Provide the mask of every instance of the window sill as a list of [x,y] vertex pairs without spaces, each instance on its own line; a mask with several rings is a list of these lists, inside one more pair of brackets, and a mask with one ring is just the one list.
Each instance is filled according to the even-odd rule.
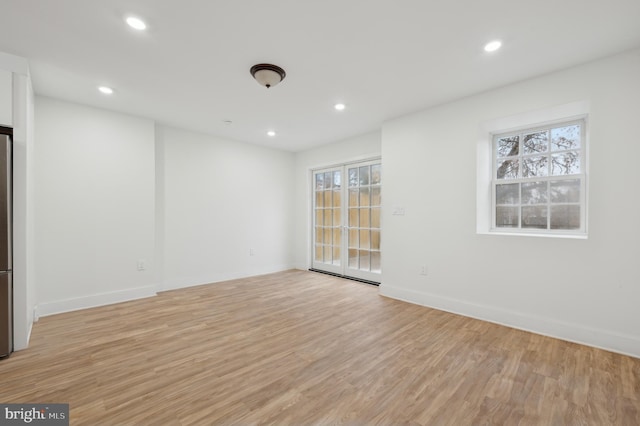
[[514,236],[521,237],[532,237],[553,238],[572,239],[576,239],[587,240],[589,235],[585,234],[573,234],[551,233],[538,233],[516,232],[507,232],[496,230],[491,230],[483,232],[478,230],[477,234],[482,235]]

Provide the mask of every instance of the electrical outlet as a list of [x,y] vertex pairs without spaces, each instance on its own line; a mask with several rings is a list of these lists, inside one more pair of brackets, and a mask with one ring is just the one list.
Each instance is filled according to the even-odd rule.
[[137,263],[137,270],[140,271],[144,271],[146,268],[145,261],[143,260],[138,260]]
[[428,275],[428,270],[427,266],[423,265],[420,270],[420,275],[421,275],[425,276]]
[[249,250],[249,255],[251,256],[255,256],[256,252],[255,254],[255,249],[251,248]]

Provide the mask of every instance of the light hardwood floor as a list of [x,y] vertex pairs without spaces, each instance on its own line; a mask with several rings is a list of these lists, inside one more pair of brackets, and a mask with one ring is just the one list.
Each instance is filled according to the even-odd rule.
[[375,287],[301,270],[161,293],[157,297],[43,318],[34,326],[31,347],[0,362],[0,402],[70,403],[72,425],[346,424],[479,425],[640,425],[640,360],[381,297]]

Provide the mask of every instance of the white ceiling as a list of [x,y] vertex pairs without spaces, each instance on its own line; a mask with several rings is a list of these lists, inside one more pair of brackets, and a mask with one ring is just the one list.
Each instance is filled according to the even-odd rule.
[[[162,123],[232,139],[296,152],[378,129],[385,120],[465,96],[640,46],[640,0],[320,0],[109,0],[0,0],[0,51],[29,58],[35,93],[150,118]],[[263,61],[284,67],[288,76],[279,86],[268,89],[258,85],[249,74],[249,67]],[[126,26],[123,18],[131,13],[144,19],[150,28],[142,34]],[[501,38],[504,48],[490,55],[482,51],[485,42]],[[115,94],[108,97],[95,90],[99,84],[114,87]],[[338,100],[348,106],[344,112],[334,111],[333,106]],[[279,132],[274,139],[265,134],[270,128]]]

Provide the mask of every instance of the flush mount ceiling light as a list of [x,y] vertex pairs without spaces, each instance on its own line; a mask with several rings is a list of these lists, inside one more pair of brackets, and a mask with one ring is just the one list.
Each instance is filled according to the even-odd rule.
[[275,137],[276,133],[275,131],[271,130],[267,132],[267,135],[270,137]]
[[343,111],[346,107],[347,106],[343,103],[338,103],[334,105],[334,109],[338,111]]
[[285,71],[281,68],[275,65],[269,64],[256,64],[250,68],[250,73],[258,83],[268,88],[276,85],[284,79],[286,75]]
[[502,42],[498,40],[496,40],[488,43],[484,46],[484,50],[487,52],[493,52],[498,50],[502,46]]
[[131,27],[137,30],[141,31],[146,29],[146,23],[140,19],[136,17],[131,16],[126,18],[126,23]]

